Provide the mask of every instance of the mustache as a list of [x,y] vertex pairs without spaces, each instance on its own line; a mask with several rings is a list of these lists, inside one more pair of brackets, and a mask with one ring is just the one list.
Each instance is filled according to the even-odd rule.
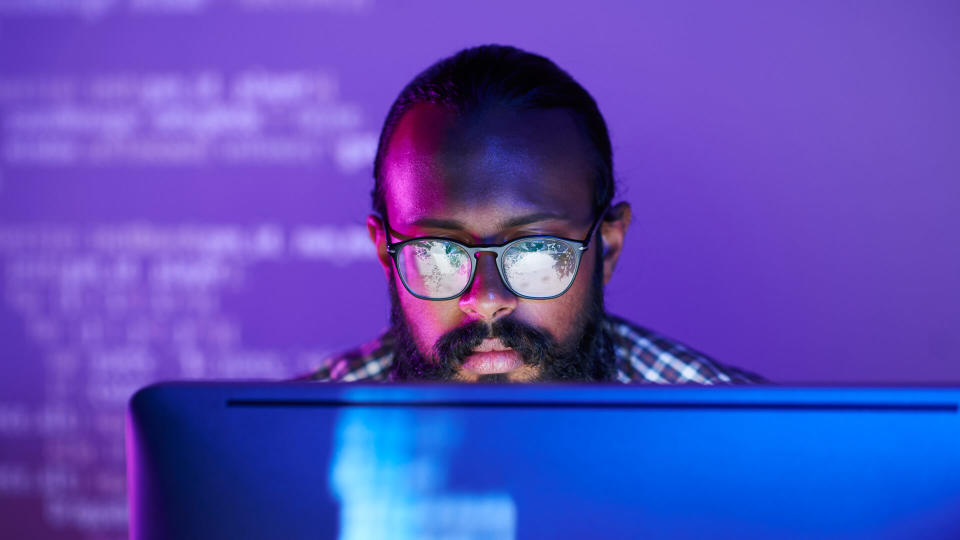
[[516,351],[524,363],[531,366],[540,366],[547,358],[560,354],[558,342],[549,334],[531,325],[507,317],[490,324],[480,321],[475,321],[447,332],[438,339],[433,348],[433,357],[440,363],[452,367],[458,366],[487,338],[498,338],[503,345]]

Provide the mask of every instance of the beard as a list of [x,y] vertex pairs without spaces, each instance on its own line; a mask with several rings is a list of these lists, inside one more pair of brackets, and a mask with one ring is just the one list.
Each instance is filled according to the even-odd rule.
[[[443,334],[434,345],[430,355],[426,357],[419,351],[398,297],[396,280],[392,275],[390,280],[391,322],[390,332],[395,340],[394,365],[390,377],[391,381],[448,381],[455,380],[465,359],[487,338],[498,338],[503,345],[516,351],[525,365],[537,368],[537,381],[608,381],[613,379],[615,371],[612,343],[603,326],[604,309],[601,271],[602,265],[597,265],[593,276],[590,294],[575,320],[574,329],[569,338],[561,342],[543,330],[508,316],[499,319],[491,324],[481,321],[474,321]],[[479,375],[477,383],[509,382],[507,373]]]

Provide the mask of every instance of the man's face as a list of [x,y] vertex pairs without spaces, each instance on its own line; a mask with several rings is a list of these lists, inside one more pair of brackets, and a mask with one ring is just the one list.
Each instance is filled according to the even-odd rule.
[[[459,119],[447,107],[420,103],[403,115],[390,141],[383,163],[385,201],[393,242],[420,236],[446,237],[468,245],[500,244],[519,237],[540,234],[584,240],[595,217],[592,212],[594,168],[588,144],[570,115],[564,110],[527,110],[492,109]],[[561,297],[545,300],[524,299],[513,295],[500,279],[494,253],[478,253],[474,281],[459,298],[441,301],[418,299],[404,288],[386,251],[383,224],[373,215],[368,223],[386,273],[394,288],[395,318],[400,316],[418,354],[426,363],[439,363],[438,355],[450,354],[450,336],[472,344],[455,354],[458,361],[442,376],[465,382],[488,380],[530,381],[542,377],[553,359],[531,362],[529,349],[507,347],[502,339],[492,336],[491,331],[506,325],[514,331],[538,334],[551,343],[553,354],[573,354],[588,325],[599,316],[596,306],[601,305],[596,250],[602,246],[594,240],[583,255],[575,281]]]

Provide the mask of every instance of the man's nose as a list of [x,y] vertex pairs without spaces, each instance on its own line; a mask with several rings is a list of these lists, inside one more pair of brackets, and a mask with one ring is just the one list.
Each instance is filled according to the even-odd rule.
[[497,265],[496,254],[487,252],[478,253],[474,262],[476,268],[472,284],[468,289],[459,299],[459,306],[462,311],[473,316],[478,319],[492,322],[511,313],[517,305],[517,297],[508,290],[500,277]]

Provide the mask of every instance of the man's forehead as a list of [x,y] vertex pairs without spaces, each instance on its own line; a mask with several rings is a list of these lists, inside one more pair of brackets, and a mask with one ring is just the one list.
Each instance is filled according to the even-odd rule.
[[384,164],[386,202],[392,225],[409,224],[427,219],[454,220],[478,219],[480,214],[485,224],[506,223],[518,217],[540,214],[574,222],[587,220],[591,211],[594,169],[587,143],[571,116],[562,109],[514,111],[489,110],[466,117],[458,117],[445,107],[434,105],[417,105],[404,115],[393,134]]

